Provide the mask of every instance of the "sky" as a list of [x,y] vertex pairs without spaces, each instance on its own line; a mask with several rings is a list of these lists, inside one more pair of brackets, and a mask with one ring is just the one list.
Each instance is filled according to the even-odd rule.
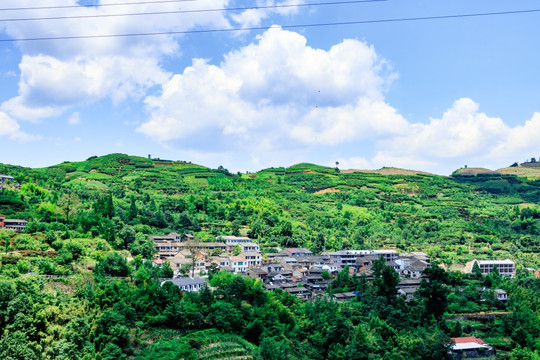
[[91,156],[117,153],[185,161],[243,172],[307,162],[349,169],[407,168],[445,175],[463,166],[496,169],[540,155],[540,3],[530,0],[381,0],[377,1],[243,0],[3,0],[0,5],[0,162],[38,168],[69,161],[82,161]]

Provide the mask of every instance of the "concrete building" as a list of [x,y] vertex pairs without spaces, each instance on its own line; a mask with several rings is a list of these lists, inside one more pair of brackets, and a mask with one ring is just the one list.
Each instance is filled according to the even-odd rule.
[[329,253],[330,259],[330,263],[336,266],[340,269],[342,269],[346,266],[355,267],[363,261],[357,259],[367,258],[365,259],[368,260],[378,259],[382,256],[387,264],[396,260],[399,255],[396,251],[392,250],[343,250]]
[[499,274],[502,276],[513,278],[515,271],[515,262],[509,259],[499,260],[480,260],[474,259],[466,264],[464,271],[466,273],[472,273],[473,268],[475,263],[477,263],[483,275],[490,274],[495,266],[498,270]]
[[4,217],[0,217],[0,228],[11,229],[11,230],[20,231],[24,231],[28,222],[28,221],[21,219],[7,219]]
[[451,353],[454,359],[477,358],[490,358],[495,356],[495,351],[493,347],[488,345],[481,339],[474,336],[468,337],[451,338],[452,342],[454,343],[451,350]]
[[217,235],[216,240],[220,241],[220,240],[224,241],[227,245],[232,245],[246,243],[251,243],[252,241],[253,240],[247,237],[231,236],[218,236]]
[[166,280],[161,283],[161,286],[168,282],[170,282],[179,287],[182,291],[187,292],[197,292],[209,285],[206,281],[200,278],[192,278],[184,277],[186,278],[181,278],[169,280]]

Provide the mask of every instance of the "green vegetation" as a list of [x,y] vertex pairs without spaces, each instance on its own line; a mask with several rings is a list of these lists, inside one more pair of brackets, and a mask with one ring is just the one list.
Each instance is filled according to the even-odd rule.
[[[36,170],[0,164],[0,173],[14,176],[21,188],[8,184],[0,194],[0,215],[30,220],[24,233],[0,230],[0,359],[227,359],[445,359],[450,336],[476,335],[504,350],[499,357],[513,359],[536,359],[540,350],[540,284],[525,268],[540,268],[540,180],[499,173],[446,177],[403,171],[389,174],[362,172],[338,172],[334,168],[307,164],[268,169],[252,174],[233,174],[221,167],[215,170],[189,163],[113,154]],[[216,235],[248,235],[257,240],[266,251],[274,253],[276,247],[308,247],[316,253],[330,250],[368,248],[391,248],[401,251],[423,251],[451,270],[472,259],[511,258],[519,265],[516,280],[448,272],[435,268],[427,272],[431,281],[422,284],[414,301],[408,304],[397,293],[395,272],[381,264],[375,267],[375,279],[370,282],[341,271],[329,288],[331,292],[356,291],[362,294],[346,304],[322,299],[306,303],[281,290],[265,292],[260,282],[220,272],[211,274],[214,291],[206,290],[199,294],[183,293],[169,283],[160,288],[159,278],[170,276],[171,268],[153,268],[149,260],[155,251],[148,235],[173,232],[192,233],[202,241],[213,241]],[[503,312],[487,320],[459,317],[460,312]],[[507,305],[493,299],[492,292],[497,286],[507,290],[510,299]]]

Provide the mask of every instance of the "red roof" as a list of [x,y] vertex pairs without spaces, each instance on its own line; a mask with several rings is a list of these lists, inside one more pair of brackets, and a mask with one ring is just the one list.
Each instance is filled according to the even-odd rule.
[[476,336],[472,336],[470,337],[463,337],[451,338],[451,339],[455,344],[464,343],[475,343],[483,345],[486,343],[481,339],[474,337]]

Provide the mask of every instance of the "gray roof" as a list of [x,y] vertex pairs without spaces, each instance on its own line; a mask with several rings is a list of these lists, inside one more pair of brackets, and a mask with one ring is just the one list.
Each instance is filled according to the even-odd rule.
[[181,286],[194,285],[198,285],[196,284],[203,285],[207,285],[207,283],[204,279],[200,278],[194,278],[184,277],[182,278],[178,278],[170,280],[166,280],[162,282],[161,286],[162,286],[167,282],[171,282],[175,285],[181,287]]

